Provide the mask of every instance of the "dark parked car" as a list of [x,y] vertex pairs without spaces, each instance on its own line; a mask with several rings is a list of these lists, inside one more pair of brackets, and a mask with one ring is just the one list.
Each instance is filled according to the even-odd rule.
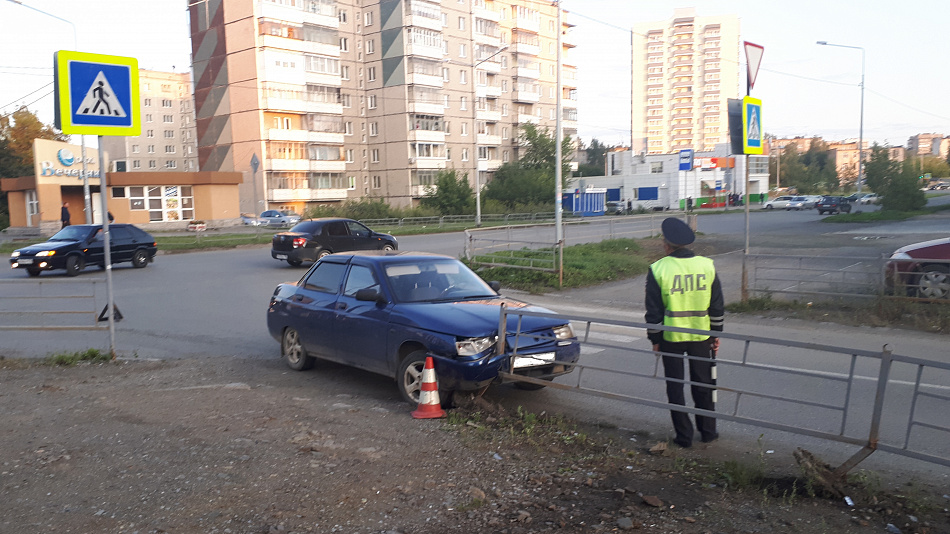
[[930,299],[950,299],[950,238],[942,238],[934,240],[907,245],[896,250],[891,256],[885,267],[887,285],[892,288],[900,286],[905,286],[908,296]]
[[289,227],[299,222],[301,219],[300,215],[289,211],[267,210],[261,213],[259,225],[271,227]]
[[[37,276],[44,270],[65,269],[67,276],[75,276],[88,265],[97,265],[101,267],[105,265],[104,241],[101,225],[72,225],[64,228],[44,242],[15,250],[10,259],[12,267],[26,269],[29,276]],[[109,224],[111,263],[131,262],[134,268],[145,268],[154,258],[157,251],[157,244],[150,234],[130,224]]]
[[275,234],[272,240],[272,258],[288,262],[291,266],[297,266],[306,261],[313,262],[330,253],[364,250],[398,250],[398,244],[395,238],[388,234],[375,232],[357,221],[339,218],[323,218],[302,221],[288,231]]
[[844,212],[845,213],[850,213],[851,209],[851,205],[846,197],[836,196],[823,196],[820,201],[815,205],[820,215],[827,213],[835,214]]
[[[571,372],[581,350],[570,323],[547,310],[502,297],[497,292],[497,283],[488,284],[459,260],[445,256],[415,252],[365,252],[328,255],[313,265],[297,283],[278,284],[267,311],[268,332],[280,342],[281,355],[292,369],[303,370],[312,366],[315,358],[330,360],[395,378],[403,399],[418,404],[425,357],[432,356],[443,403],[450,403],[452,391],[480,389],[499,379],[499,370],[546,380]],[[508,316],[504,349],[497,351],[501,304],[534,312],[544,312],[545,316]],[[541,389],[540,385],[523,382],[514,383],[524,389]]]
[[607,201],[605,207],[605,215],[622,215],[626,213],[625,203],[621,201]]

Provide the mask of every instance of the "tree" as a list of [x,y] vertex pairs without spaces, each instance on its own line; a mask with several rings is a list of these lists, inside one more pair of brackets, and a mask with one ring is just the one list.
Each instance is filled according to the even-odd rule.
[[606,155],[609,147],[608,147],[595,138],[593,138],[589,147],[585,149],[587,156],[587,162],[579,166],[578,174],[582,176],[603,176],[605,172]]
[[890,160],[888,148],[874,143],[871,149],[871,154],[865,166],[865,173],[867,184],[872,190],[882,196],[881,204],[882,210],[897,211],[912,211],[922,209],[926,204],[926,198],[919,185],[920,167],[918,158],[908,158],[902,163]]
[[[526,123],[521,128],[519,139],[520,143],[524,147],[519,159],[521,166],[526,169],[538,169],[548,171],[553,175],[555,170],[556,145],[553,136],[548,128],[541,129],[530,123]],[[570,137],[565,136],[561,143],[562,157],[562,180],[565,184],[571,174],[570,167],[574,147]]]
[[944,160],[934,156],[927,156],[922,159],[921,166],[921,173],[924,174],[930,173],[933,178],[943,178],[950,177],[950,164]]
[[890,159],[887,147],[883,147],[874,142],[871,148],[869,157],[864,166],[864,170],[866,183],[870,189],[881,194],[888,181],[900,172],[900,163]]
[[67,141],[68,137],[57,131],[53,127],[40,122],[36,115],[24,106],[7,115],[0,115],[0,177],[19,177],[33,174],[34,165],[33,158],[33,140],[38,138],[61,141]]
[[494,200],[500,203],[510,210],[519,205],[532,204],[539,204],[548,205],[553,204],[554,192],[554,178],[553,173],[540,169],[525,168],[520,162],[511,162],[502,165],[495,173],[494,178],[486,187],[482,196],[488,200]]
[[422,207],[434,209],[443,215],[454,214],[465,214],[474,212],[474,192],[468,181],[467,174],[461,174],[454,170],[443,170],[438,173],[434,187],[426,187],[426,196],[421,199],[420,203]]

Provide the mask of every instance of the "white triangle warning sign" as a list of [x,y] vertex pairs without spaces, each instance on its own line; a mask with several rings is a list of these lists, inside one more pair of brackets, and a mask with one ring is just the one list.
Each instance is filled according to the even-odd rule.
[[76,109],[75,115],[79,116],[83,115],[104,116],[118,117],[123,118],[127,116],[126,112],[121,105],[106,77],[101,70],[95,78],[82,101]]

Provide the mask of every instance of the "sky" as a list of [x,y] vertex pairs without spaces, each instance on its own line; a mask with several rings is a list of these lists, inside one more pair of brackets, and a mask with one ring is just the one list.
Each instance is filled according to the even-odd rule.
[[[694,7],[697,16],[734,15],[740,17],[740,40],[764,46],[764,54],[751,96],[762,100],[764,132],[782,137],[819,136],[831,141],[858,137],[861,120],[862,50],[816,45],[818,40],[865,49],[864,138],[870,142],[900,146],[911,136],[920,133],[950,134],[950,54],[946,26],[950,18],[950,0],[906,0],[899,3],[881,0],[690,0],[560,0],[573,25],[571,40],[576,44],[567,61],[578,66],[579,86],[578,96],[579,134],[588,143],[593,137],[608,145],[630,145],[630,32],[633,24],[669,20],[675,7]],[[183,72],[190,70],[190,41],[186,0],[0,0],[0,19],[5,22],[0,37],[0,113],[9,113],[24,103],[46,123],[53,123],[52,70],[53,53],[59,49],[135,57],[143,69]],[[745,54],[740,52],[741,90],[745,90]],[[41,14],[26,5],[50,14]]]

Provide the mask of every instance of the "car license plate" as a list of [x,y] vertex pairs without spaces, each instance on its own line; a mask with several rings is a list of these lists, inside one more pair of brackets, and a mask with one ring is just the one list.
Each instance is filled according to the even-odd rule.
[[542,353],[530,355],[531,356],[521,355],[515,356],[513,367],[516,368],[530,367],[551,364],[555,359],[555,352],[548,352],[546,353]]
[[275,257],[276,259],[285,260],[289,257],[285,254],[276,254]]
[[22,258],[17,260],[18,265],[28,265],[33,264],[33,259],[31,258]]

